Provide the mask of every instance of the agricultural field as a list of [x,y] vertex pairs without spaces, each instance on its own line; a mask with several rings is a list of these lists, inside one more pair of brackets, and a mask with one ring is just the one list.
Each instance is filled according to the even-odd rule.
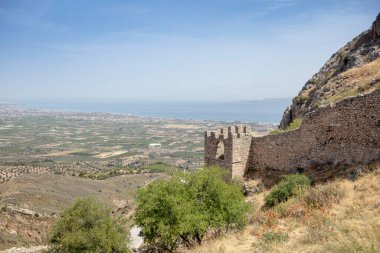
[[[229,126],[232,122],[198,121],[165,119],[100,113],[70,113],[29,110],[20,109],[12,106],[0,105],[0,183],[25,173],[47,173],[103,179],[110,176],[123,174],[140,173],[157,169],[160,171],[171,168],[190,169],[203,166],[203,138],[205,129],[215,129]],[[251,129],[259,134],[275,128],[272,124],[250,124]],[[160,166],[151,166],[158,163]]]

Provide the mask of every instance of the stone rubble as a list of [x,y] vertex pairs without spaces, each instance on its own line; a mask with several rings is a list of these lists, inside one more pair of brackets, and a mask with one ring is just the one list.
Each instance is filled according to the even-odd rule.
[[17,248],[15,247],[8,249],[4,251],[0,251],[0,253],[38,253],[44,250],[47,250],[48,248],[48,246],[35,246],[27,248],[25,247]]

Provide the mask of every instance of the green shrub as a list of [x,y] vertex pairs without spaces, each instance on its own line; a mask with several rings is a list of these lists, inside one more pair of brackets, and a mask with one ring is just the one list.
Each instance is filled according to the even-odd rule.
[[290,124],[287,129],[288,131],[290,130],[294,130],[300,128],[301,125],[303,120],[302,118],[295,118]]
[[310,186],[310,179],[304,175],[296,174],[290,174],[292,175],[288,175],[276,185],[275,185],[271,191],[265,198],[265,202],[267,206],[272,207],[278,204],[279,203],[287,201],[289,198],[295,195],[301,190],[306,187]]
[[300,118],[295,118],[289,125],[286,129],[279,129],[273,130],[269,133],[272,134],[277,134],[282,133],[293,130],[300,128],[300,127],[302,123],[303,119],[299,117]]
[[118,253],[131,252],[128,248],[128,237],[120,224],[113,220],[108,209],[101,204],[94,198],[78,199],[73,205],[64,211],[59,219],[52,229],[49,236],[49,240],[52,252],[63,252],[67,253],[86,252]]
[[249,210],[249,205],[245,202],[240,186],[234,183],[227,183],[223,180],[224,172],[217,168],[208,168],[192,173],[176,174],[171,179],[151,183],[145,188],[139,190],[136,201],[137,205],[136,212],[136,223],[141,227],[146,241],[167,250],[173,250],[180,244],[184,244],[189,247],[195,243],[200,243],[207,231],[211,230],[216,231],[221,231],[232,228],[239,228],[243,226]]
[[277,134],[286,132],[286,130],[282,129],[276,129],[271,131],[270,130],[270,134]]

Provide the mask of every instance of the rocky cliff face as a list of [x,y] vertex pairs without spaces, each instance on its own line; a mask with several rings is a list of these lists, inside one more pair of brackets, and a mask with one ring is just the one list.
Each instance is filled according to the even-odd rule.
[[333,104],[345,98],[352,96],[369,93],[376,89],[380,89],[380,12],[376,19],[373,23],[370,29],[362,33],[336,52],[331,57],[317,73],[313,75],[311,79],[307,81],[302,89],[299,93],[293,100],[291,105],[285,111],[279,128],[286,129],[292,121],[297,118],[302,118],[305,114],[325,106]]

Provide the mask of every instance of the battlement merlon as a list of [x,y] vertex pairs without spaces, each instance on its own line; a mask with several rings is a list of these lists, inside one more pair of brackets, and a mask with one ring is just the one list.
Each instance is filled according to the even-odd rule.
[[230,133],[234,133],[239,134],[237,133],[244,134],[248,133],[248,127],[245,125],[234,125],[236,126],[232,126],[228,127],[228,132]]
[[225,139],[226,138],[239,138],[247,136],[251,136],[250,132],[251,132],[247,126],[243,125],[238,125],[234,126],[231,126],[227,128],[221,128],[214,131],[205,131],[205,138]]

